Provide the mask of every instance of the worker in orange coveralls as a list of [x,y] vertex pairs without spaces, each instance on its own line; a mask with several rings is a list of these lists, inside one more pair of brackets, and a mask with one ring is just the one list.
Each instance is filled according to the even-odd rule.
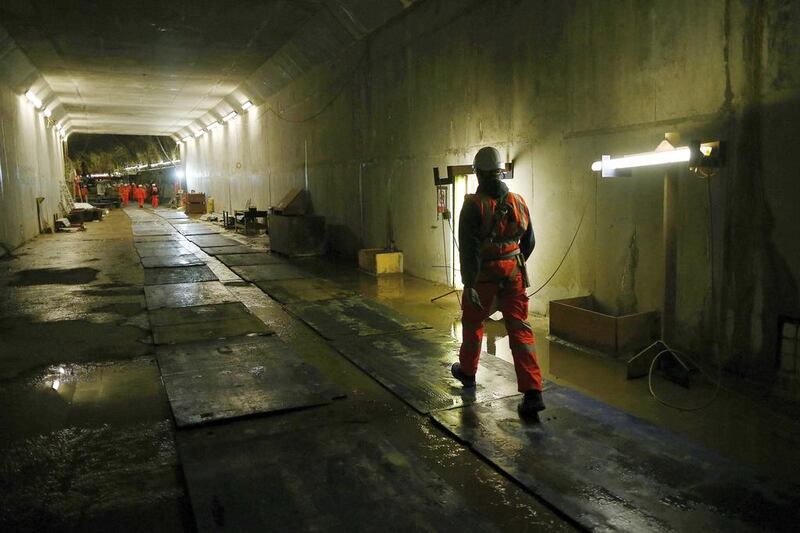
[[158,207],[159,203],[159,191],[157,186],[156,183],[153,183],[150,190],[151,198],[151,204],[154,209]]
[[473,166],[479,180],[479,185],[475,194],[466,195],[459,221],[459,236],[461,271],[464,285],[464,295],[462,301],[462,322],[463,340],[459,354],[459,361],[452,365],[450,373],[466,387],[475,386],[483,335],[483,322],[497,309],[502,311],[513,357],[519,391],[525,394],[518,408],[520,418],[539,422],[538,412],[546,409],[542,397],[542,377],[535,350],[535,341],[531,325],[527,322],[528,310],[526,261],[534,249],[535,239],[527,205],[522,197],[510,192],[501,179],[504,168],[499,152],[494,147],[483,147],[475,156]]
[[84,182],[81,186],[80,190],[81,196],[81,201],[85,203],[88,203],[88,184]]
[[140,183],[134,190],[134,198],[137,200],[139,208],[143,208],[144,203],[145,199],[145,190]]

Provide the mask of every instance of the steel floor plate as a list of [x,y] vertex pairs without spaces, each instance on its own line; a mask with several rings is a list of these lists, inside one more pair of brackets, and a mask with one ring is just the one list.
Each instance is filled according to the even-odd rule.
[[294,302],[307,301],[316,301],[354,296],[354,291],[348,290],[331,281],[319,278],[306,278],[304,279],[295,279],[268,281],[260,281],[255,283],[261,290],[280,303],[284,304]]
[[134,235],[134,243],[166,242],[172,242],[170,241],[180,242],[184,240],[184,239],[181,235],[177,233],[166,235]]
[[233,246],[242,245],[237,241],[219,234],[214,234],[212,235],[192,235],[187,237],[188,240],[201,247]]
[[223,254],[229,255],[234,254],[257,254],[264,253],[263,249],[255,248],[237,243],[236,245],[224,246],[201,246],[202,250],[209,255],[216,256]]
[[157,255],[147,256],[141,257],[142,266],[147,269],[152,268],[180,267],[204,265],[204,262],[186,250],[186,254],[172,254],[168,253]]
[[288,279],[307,278],[312,275],[302,269],[290,264],[259,264],[261,265],[241,266],[236,266],[230,267],[233,271],[243,279],[252,282],[276,280]]
[[215,281],[219,278],[205,265],[200,266],[171,267],[163,268],[150,268],[144,270],[145,280],[145,285],[160,285],[176,283],[186,283],[208,281]]
[[219,234],[221,230],[220,229],[210,225],[202,223],[189,223],[187,224],[180,224],[175,226],[175,229],[182,234],[186,236],[195,235],[202,235]]
[[292,313],[318,332],[322,336],[329,340],[333,340],[357,335],[362,336],[430,328],[427,324],[413,321],[392,309],[373,300],[359,296],[349,298],[311,302],[296,302],[287,304],[286,308]]
[[217,281],[195,283],[181,283],[161,285],[152,285],[144,287],[146,301],[148,311],[166,307],[187,307],[225,303],[229,303],[238,301],[225,285]]
[[542,424],[521,422],[516,411],[517,398],[509,398],[433,413],[434,419],[444,428],[514,479],[588,529],[635,531],[776,531],[800,522],[800,487],[777,488],[747,474],[743,469],[708,450],[670,432],[567,388],[552,385],[544,395],[548,409],[542,413]]
[[254,315],[240,302],[235,303],[176,308],[162,308],[149,312],[154,343],[158,345],[167,344],[175,344],[256,334],[267,334],[272,333],[266,325]]
[[299,427],[299,420],[329,409],[323,408],[296,413],[291,416],[244,420],[224,427],[178,432],[176,440],[198,531],[337,531],[358,533],[376,531],[396,531],[481,532],[494,530],[485,518],[472,511],[463,493],[430,471],[423,459],[371,426],[357,420],[333,423],[322,417],[314,425]]
[[459,342],[448,335],[432,330],[419,330],[387,335],[376,335],[364,337],[351,337],[331,342],[332,346],[352,362],[422,414],[441,409],[447,409],[463,405],[517,395],[516,377],[513,364],[489,354],[482,354],[477,377],[477,387],[465,388],[450,374],[450,365],[458,360]]
[[258,336],[173,346],[160,346],[157,351],[157,357],[166,391],[177,426],[184,427],[228,419],[325,404],[342,395],[333,384],[277,337]]
[[277,255],[261,252],[263,253],[231,254],[217,254],[216,257],[228,267],[241,266],[247,266],[267,264],[287,264],[287,260],[284,258]]
[[140,257],[168,255],[183,255],[191,253],[188,249],[182,246],[179,241],[169,242],[164,241],[164,242],[133,243]]

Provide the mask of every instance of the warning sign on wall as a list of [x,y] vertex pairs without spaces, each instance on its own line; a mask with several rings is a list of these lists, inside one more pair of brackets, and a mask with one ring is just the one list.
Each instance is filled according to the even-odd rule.
[[437,186],[437,213],[441,214],[447,211],[447,186]]

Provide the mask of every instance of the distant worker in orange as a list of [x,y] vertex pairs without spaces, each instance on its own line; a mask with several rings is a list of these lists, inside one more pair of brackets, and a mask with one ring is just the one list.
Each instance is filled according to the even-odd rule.
[[80,190],[81,194],[81,201],[85,203],[88,203],[88,184],[84,182],[81,186]]
[[134,190],[134,196],[138,203],[139,208],[143,208],[144,203],[145,199],[145,191],[143,187],[139,184]]
[[153,183],[151,187],[150,193],[151,195],[151,204],[154,209],[158,207],[159,203],[159,192],[158,187],[156,183]]

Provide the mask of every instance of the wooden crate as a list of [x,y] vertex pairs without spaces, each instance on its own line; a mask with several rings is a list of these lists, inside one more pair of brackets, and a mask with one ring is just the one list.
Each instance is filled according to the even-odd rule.
[[549,314],[550,326],[550,334],[565,340],[596,349],[615,356],[626,356],[637,352],[650,344],[657,338],[659,329],[659,312],[653,311],[617,316],[607,314],[599,310],[592,296],[577,297],[551,301]]

